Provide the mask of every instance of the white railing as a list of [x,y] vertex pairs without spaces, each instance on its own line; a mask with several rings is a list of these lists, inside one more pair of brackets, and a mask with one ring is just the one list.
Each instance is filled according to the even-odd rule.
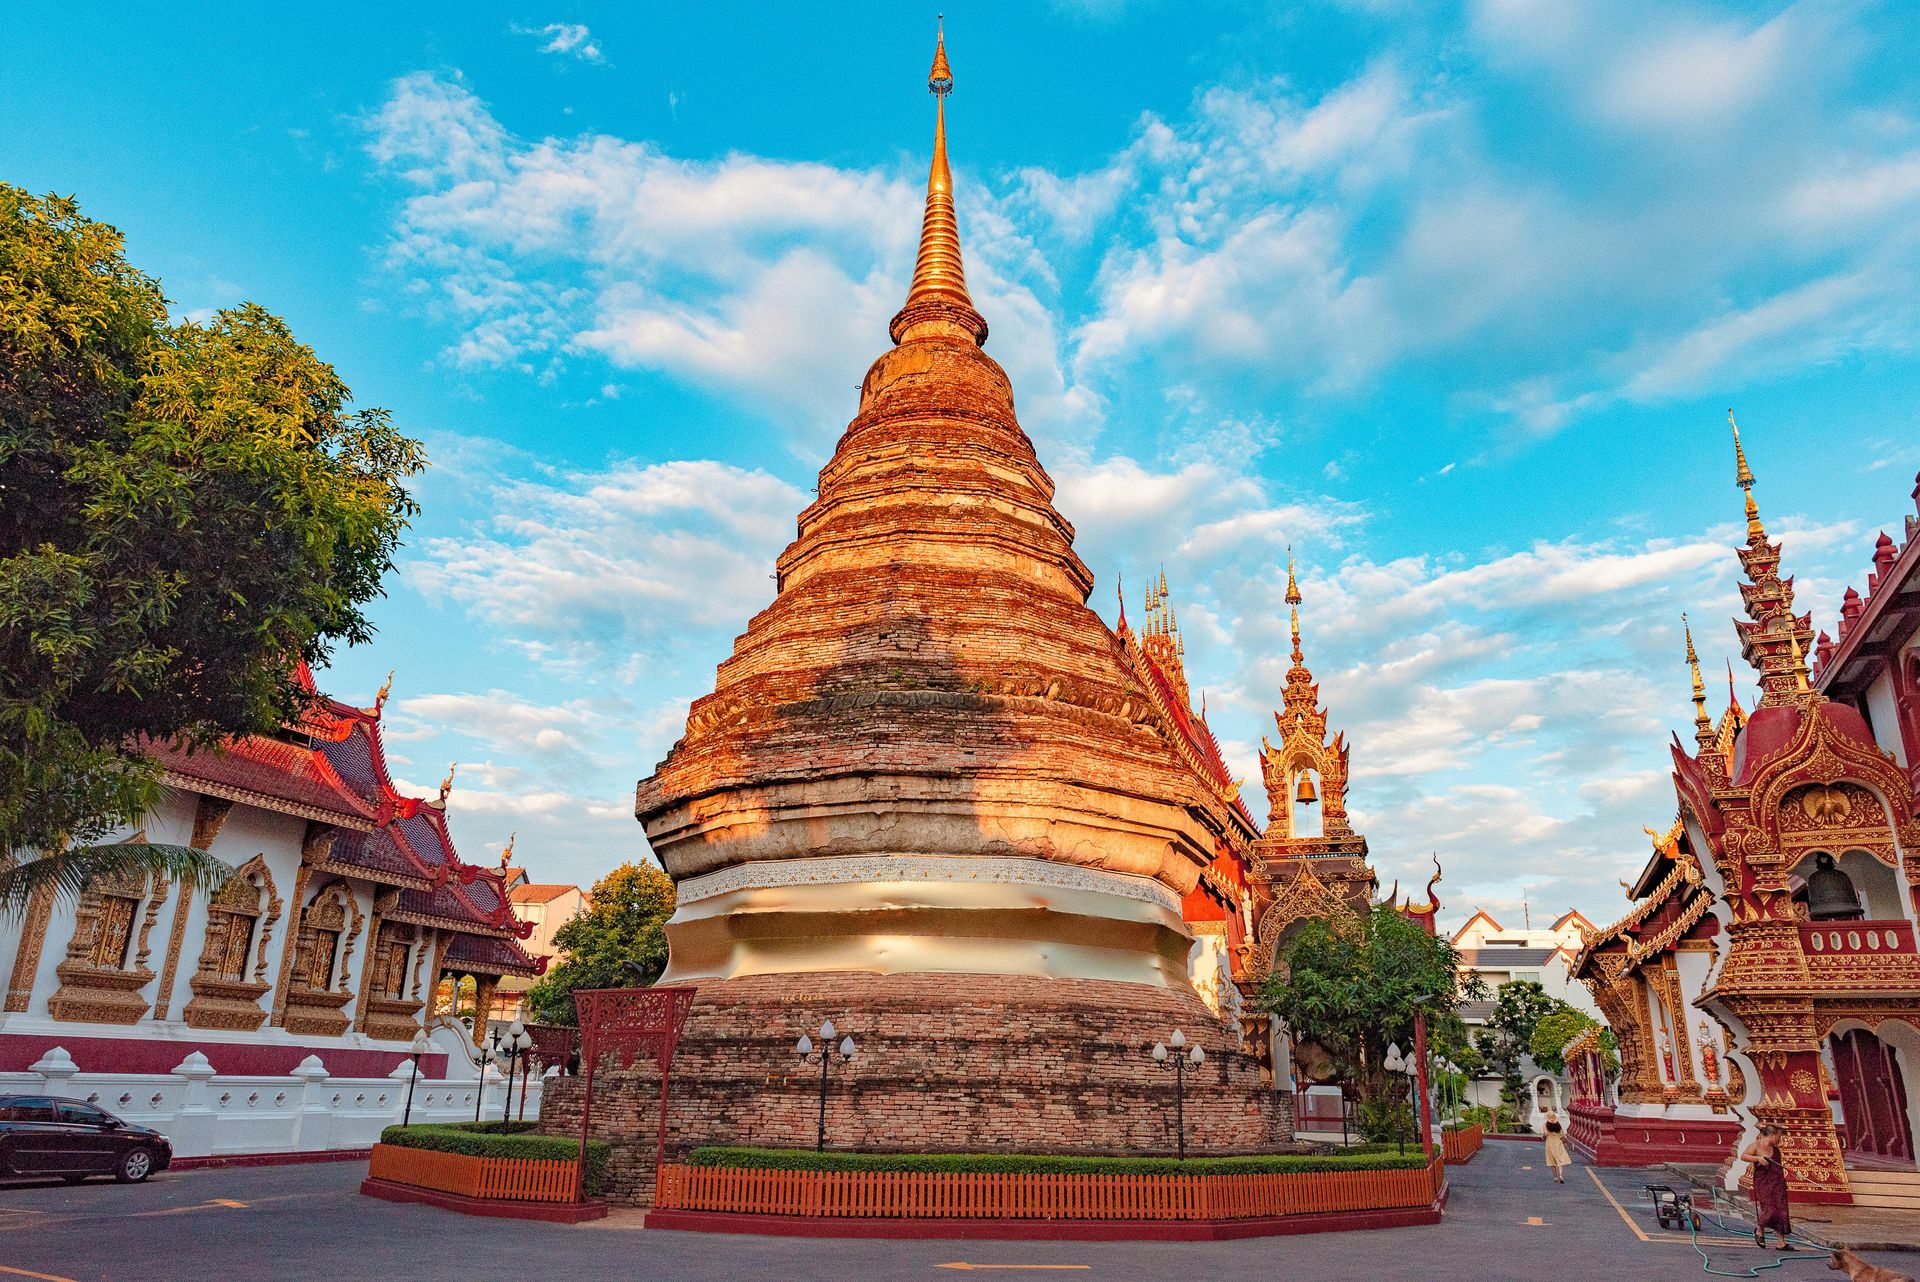
[[[218,1075],[201,1052],[191,1052],[168,1074],[127,1074],[80,1072],[64,1048],[54,1047],[25,1072],[0,1072],[0,1094],[50,1095],[92,1102],[127,1121],[157,1129],[172,1142],[176,1157],[208,1157],[368,1149],[386,1126],[400,1123],[406,1113],[411,1060],[381,1078],[336,1078],[329,1075],[318,1055],[311,1055],[286,1076]],[[521,1118],[522,1082],[516,1077],[508,1102],[506,1080],[489,1066],[484,1081],[420,1078],[414,1082],[410,1117],[413,1122],[473,1121],[477,1107],[484,1120],[499,1120],[507,1109]],[[531,1122],[539,1116],[543,1078],[526,1081],[524,1117]]]

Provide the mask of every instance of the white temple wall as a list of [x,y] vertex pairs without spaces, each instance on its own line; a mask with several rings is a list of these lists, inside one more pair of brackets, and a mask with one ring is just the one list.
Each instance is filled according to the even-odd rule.
[[[406,1117],[410,1062],[381,1078],[332,1077],[320,1056],[311,1056],[291,1074],[279,1076],[214,1075],[203,1057],[191,1053],[169,1074],[77,1073],[63,1048],[55,1048],[25,1072],[0,1072],[0,1094],[45,1094],[92,1102],[131,1123],[152,1127],[171,1140],[177,1158],[188,1158],[366,1149],[378,1140],[381,1131]],[[485,1083],[420,1077],[414,1084],[411,1122],[472,1122],[478,1105],[483,1120],[499,1120],[506,1110],[521,1118],[522,1081],[516,1077],[509,1101],[506,1080],[490,1069]],[[544,1080],[537,1077],[526,1083],[525,1120],[537,1120]]]

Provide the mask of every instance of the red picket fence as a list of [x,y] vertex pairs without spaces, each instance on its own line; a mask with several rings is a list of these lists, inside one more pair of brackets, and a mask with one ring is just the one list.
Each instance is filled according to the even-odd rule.
[[486,1158],[376,1143],[371,1150],[369,1177],[393,1183],[476,1198],[542,1202],[570,1202],[574,1196],[575,1163],[562,1160]]
[[1462,1164],[1470,1160],[1480,1149],[1484,1141],[1484,1132],[1482,1126],[1477,1124],[1463,1128],[1443,1130],[1442,1135],[1442,1157],[1445,1162],[1451,1164]]
[[1441,1162],[1422,1169],[1193,1176],[773,1171],[663,1165],[659,1171],[655,1205],[661,1209],[815,1217],[972,1218],[1078,1220],[1219,1220],[1431,1206],[1438,1198],[1444,1177]]

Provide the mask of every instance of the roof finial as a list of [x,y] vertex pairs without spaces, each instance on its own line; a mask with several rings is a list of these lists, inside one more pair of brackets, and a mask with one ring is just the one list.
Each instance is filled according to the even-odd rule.
[[443,809],[446,805],[452,788],[455,775],[457,771],[457,762],[451,764],[448,771],[439,788],[438,803]]
[[1692,701],[1695,707],[1696,740],[1704,746],[1714,737],[1711,720],[1706,711],[1706,699],[1700,666],[1687,615],[1683,611],[1683,629],[1686,639],[1686,661],[1690,670],[1692,689]]
[[890,325],[890,333],[896,343],[923,336],[969,337],[977,343],[984,343],[988,328],[973,305],[965,281],[946,143],[944,100],[953,87],[953,77],[945,54],[943,21],[927,83],[936,100],[936,132],[915,270],[905,303]]
[[1126,613],[1124,595],[1124,584],[1123,575],[1116,572],[1116,591],[1119,613],[1117,630],[1124,632],[1127,628]]
[[1287,589],[1285,599],[1290,606],[1292,648],[1291,659],[1297,665],[1303,663],[1304,657],[1302,647],[1298,607],[1303,599],[1297,584],[1293,552],[1289,544],[1288,549],[1288,570]]
[[517,830],[510,834],[509,840],[502,852],[500,860],[500,873],[505,874],[512,860],[517,839]]
[[1744,492],[1749,536],[1759,535],[1764,537],[1765,533],[1752,492],[1755,478],[1747,462],[1733,410],[1728,408],[1727,418],[1732,430],[1737,462],[1736,483]]
[[377,692],[374,710],[376,717],[380,714],[390,694],[396,670],[390,669],[385,681]]

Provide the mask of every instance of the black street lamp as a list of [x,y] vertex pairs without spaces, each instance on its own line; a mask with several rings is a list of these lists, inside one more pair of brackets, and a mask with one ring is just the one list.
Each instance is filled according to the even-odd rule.
[[504,1062],[507,1068],[506,1087],[502,1119],[503,1129],[511,1120],[513,1082],[516,1065],[527,1058],[534,1041],[520,1020],[515,1020],[509,1025],[506,1036],[500,1040],[494,1056]]
[[[1417,1076],[1419,1071],[1418,1056],[1403,1058],[1399,1044],[1395,1042],[1389,1045],[1383,1063],[1383,1068],[1397,1076],[1403,1075],[1407,1078],[1409,1112],[1417,1115],[1420,1106]],[[1399,1142],[1399,1154],[1405,1156],[1405,1128],[1396,1108],[1396,1136]]]
[[478,1075],[476,1094],[475,1124],[480,1123],[484,1096],[485,1074],[488,1067],[504,1059],[503,1045],[506,1039],[504,1031],[498,1023],[489,1025],[485,1043],[477,1048],[474,1060]]
[[425,1028],[416,1030],[410,1048],[412,1067],[403,1118],[403,1127],[410,1124],[410,1113],[416,1081],[420,1074],[420,1058],[432,1049],[430,1040]]
[[1175,1090],[1177,1155],[1182,1161],[1185,1157],[1184,1114],[1184,1074],[1189,1066],[1197,1069],[1205,1060],[1204,1051],[1197,1044],[1188,1049],[1183,1031],[1176,1029],[1167,1043],[1156,1043],[1152,1049],[1152,1058],[1160,1068],[1171,1067],[1175,1074]]
[[[817,1054],[821,1070],[819,1093],[819,1106],[816,1151],[824,1151],[826,1119],[826,1106],[830,1066],[835,1051],[833,1040],[837,1032],[831,1020],[827,1018],[819,1029],[820,1045],[816,1052],[812,1038],[803,1033],[796,1044],[796,1051],[804,1063],[812,1064]],[[850,1035],[843,1037],[836,1051],[843,1064],[851,1061],[855,1054],[855,1044]]]

